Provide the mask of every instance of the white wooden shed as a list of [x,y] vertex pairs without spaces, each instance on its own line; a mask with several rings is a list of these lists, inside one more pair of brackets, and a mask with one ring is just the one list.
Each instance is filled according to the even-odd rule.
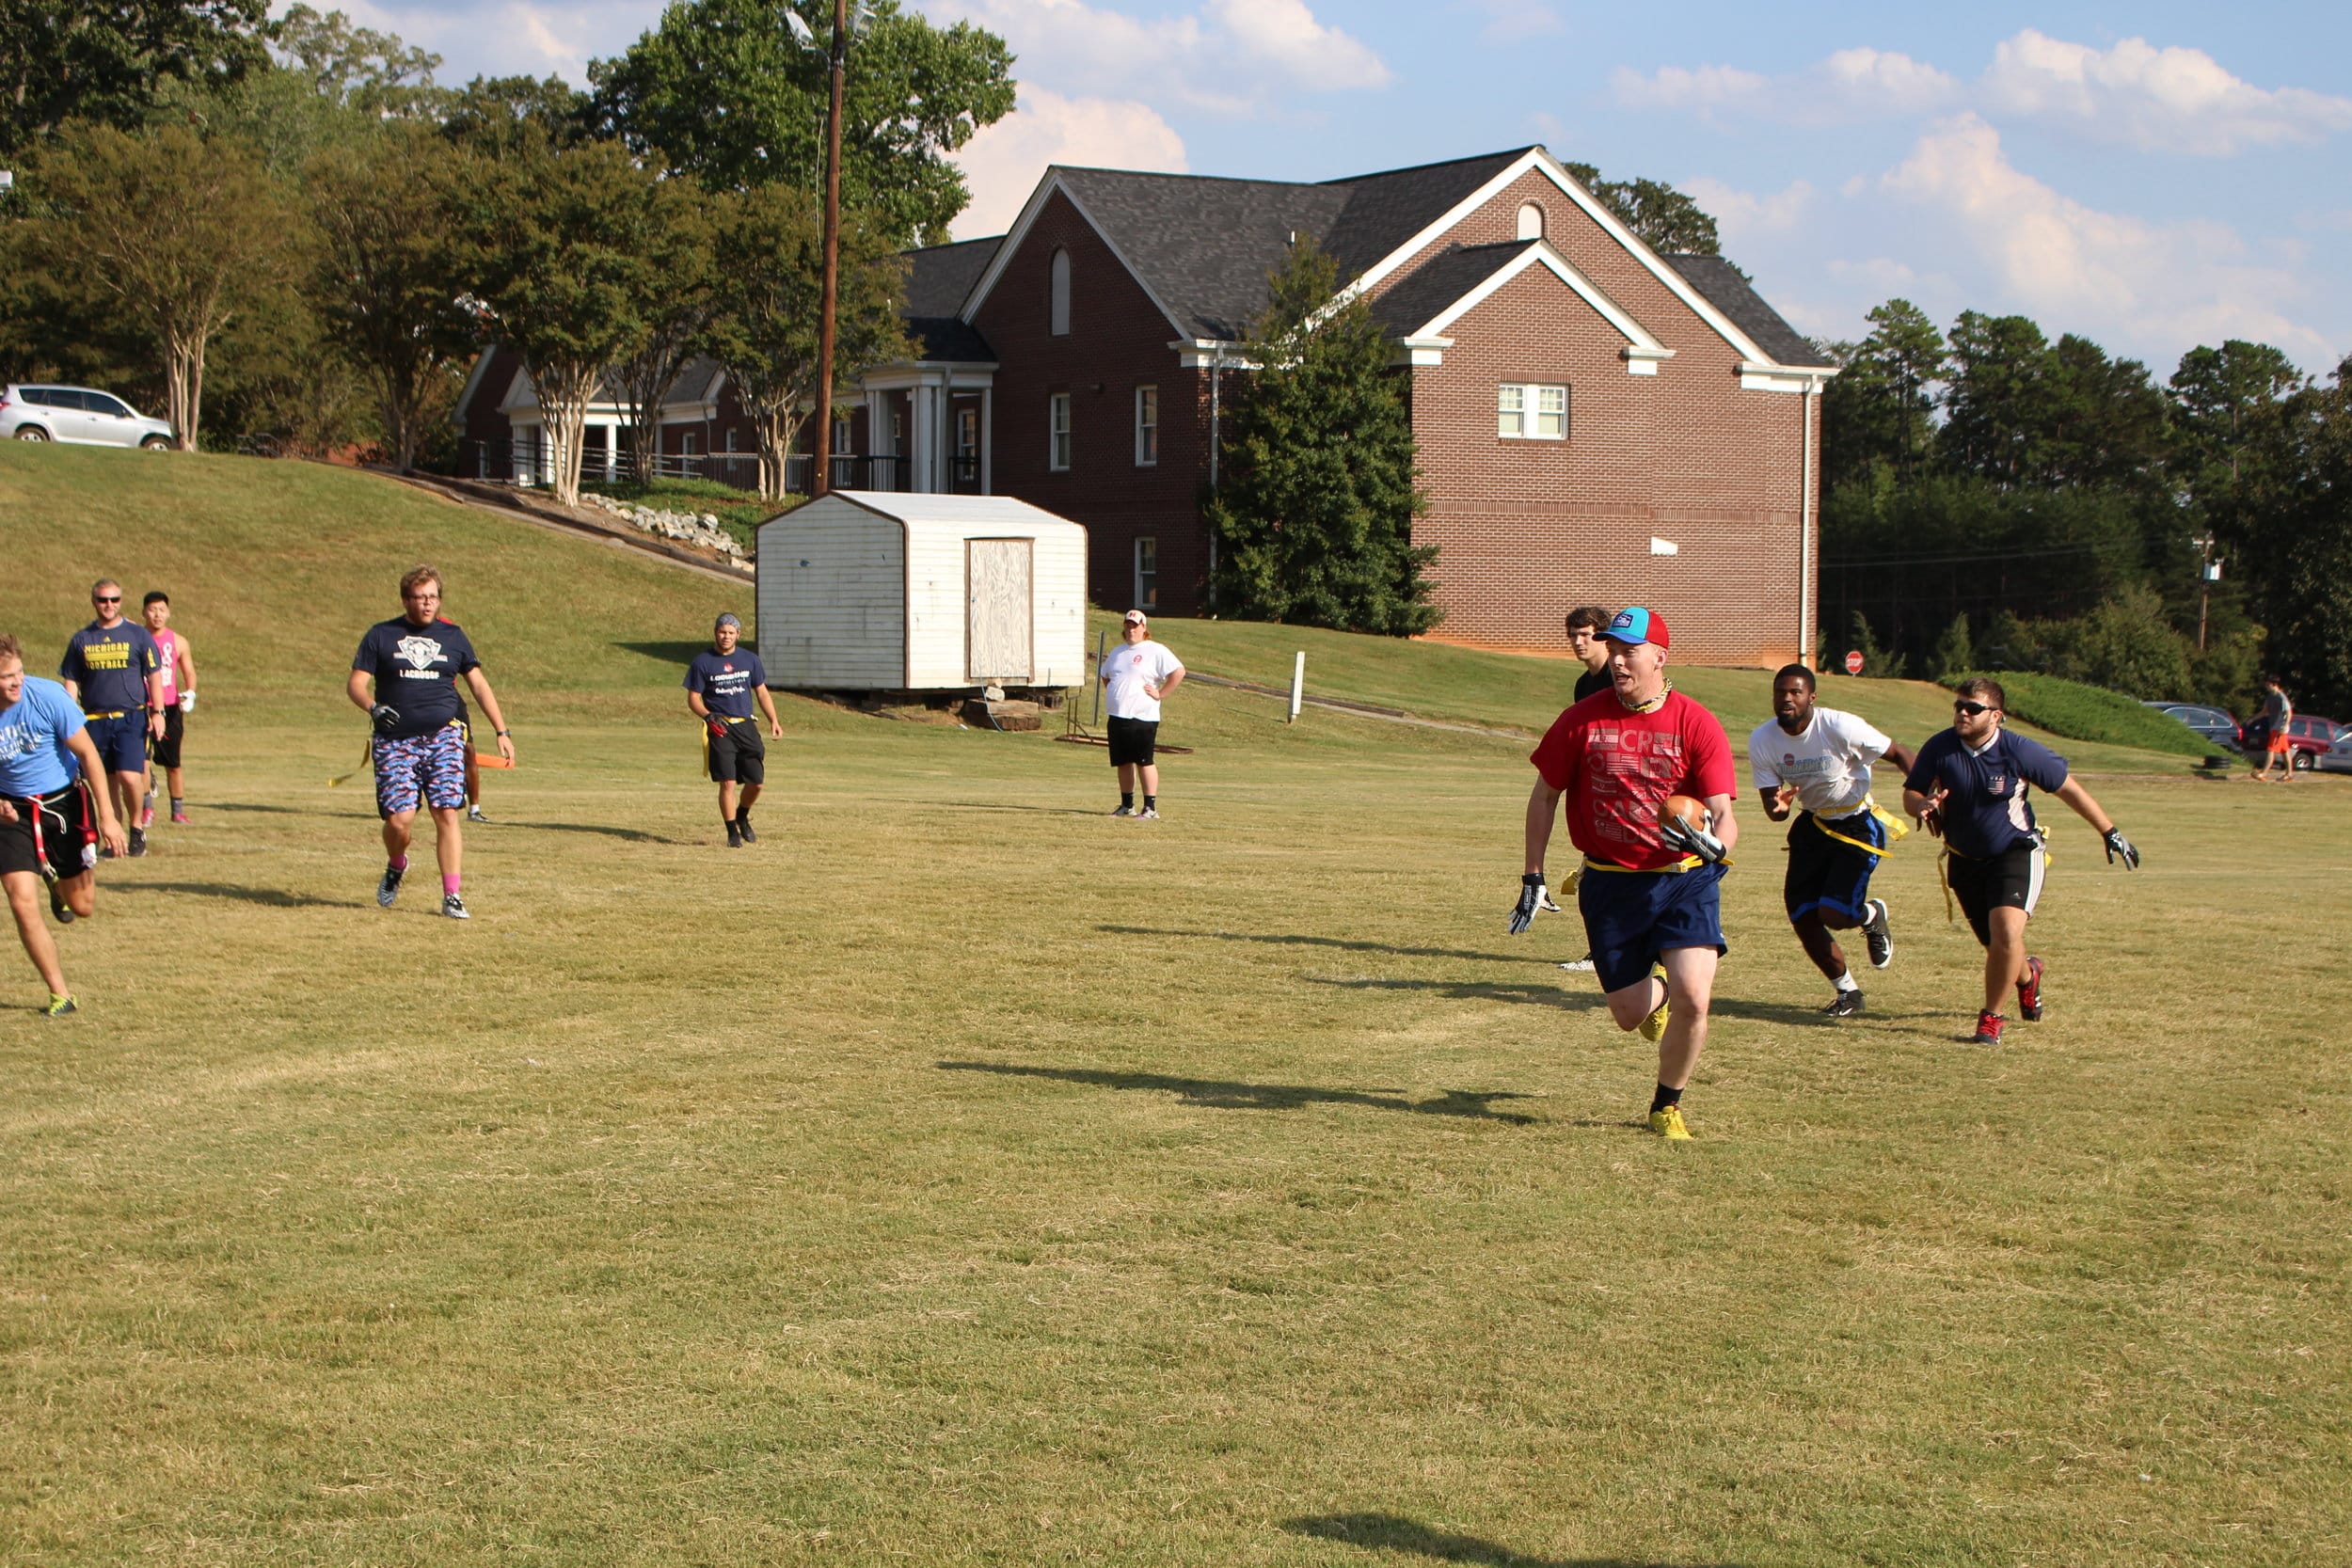
[[1080,686],[1088,681],[1085,641],[1087,536],[1083,526],[1012,498],[836,490],[760,525],[756,560],[757,649],[772,687],[837,690],[956,690],[989,686],[1044,688]]

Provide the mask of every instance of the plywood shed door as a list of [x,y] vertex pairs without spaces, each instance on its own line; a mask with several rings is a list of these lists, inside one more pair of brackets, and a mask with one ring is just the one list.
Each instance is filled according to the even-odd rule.
[[967,541],[967,678],[976,682],[1001,681],[1030,682],[1033,666],[1033,539],[972,539]]

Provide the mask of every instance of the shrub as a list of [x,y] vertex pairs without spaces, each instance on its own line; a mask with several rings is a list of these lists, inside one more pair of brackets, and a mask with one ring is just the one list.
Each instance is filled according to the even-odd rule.
[[[2001,683],[2007,696],[2007,713],[2063,737],[2127,746],[2180,755],[2223,757],[2227,755],[2173,718],[2119,692],[2057,676],[2022,672],[1979,672]],[[1955,675],[1940,683],[1953,687],[1965,676]]]

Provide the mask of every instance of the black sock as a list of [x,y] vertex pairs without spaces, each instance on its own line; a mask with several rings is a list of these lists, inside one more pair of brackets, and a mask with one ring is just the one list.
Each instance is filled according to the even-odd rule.
[[1677,1105],[1683,1091],[1678,1088],[1670,1088],[1661,1084],[1656,1088],[1650,1113],[1655,1114],[1663,1109]]
[[1144,804],[1146,809],[1155,809],[1157,797],[1153,794],[1146,794],[1144,798]]
[[1120,796],[1121,807],[1126,808],[1133,808],[1135,801],[1135,796],[1133,791],[1122,791]]

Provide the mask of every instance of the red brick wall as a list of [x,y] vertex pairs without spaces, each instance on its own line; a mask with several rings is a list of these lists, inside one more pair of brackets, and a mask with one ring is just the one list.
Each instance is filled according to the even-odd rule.
[[[1649,603],[1677,629],[1676,655],[1689,662],[1773,665],[1799,656],[1812,639],[1799,634],[1799,531],[1809,399],[1738,387],[1739,353],[1544,176],[1532,171],[1457,225],[1445,243],[1486,244],[1514,239],[1520,203],[1533,198],[1546,209],[1547,237],[1576,267],[1676,353],[1653,377],[1630,375],[1619,353],[1625,340],[1568,286],[1546,270],[1531,269],[1454,324],[1442,365],[1415,371],[1414,422],[1432,506],[1416,537],[1440,549],[1431,573],[1447,615],[1438,635],[1506,646],[1565,647],[1562,615],[1578,603]],[[1565,442],[1501,439],[1496,433],[1496,388],[1506,380],[1570,385],[1570,436]],[[1675,541],[1678,555],[1652,556],[1652,537]]]
[[[1207,538],[1198,503],[1207,464],[1207,374],[1182,369],[1170,344],[1179,334],[1148,294],[1067,200],[1057,192],[1039,216],[980,309],[976,324],[997,356],[993,419],[993,488],[1085,524],[1089,533],[1089,597],[1106,608],[1126,609],[1132,596],[1135,540],[1147,534],[1158,539],[1160,607],[1168,613],[1194,613],[1201,605],[1208,567]],[[1139,468],[1135,462],[1135,388],[1152,384],[1159,389],[1160,447],[1158,466]],[[1067,248],[1072,263],[1071,332],[1059,338],[1049,333],[1049,266],[1055,249]],[[1065,473],[1048,468],[1048,397],[1058,391],[1072,395],[1073,461]]]

